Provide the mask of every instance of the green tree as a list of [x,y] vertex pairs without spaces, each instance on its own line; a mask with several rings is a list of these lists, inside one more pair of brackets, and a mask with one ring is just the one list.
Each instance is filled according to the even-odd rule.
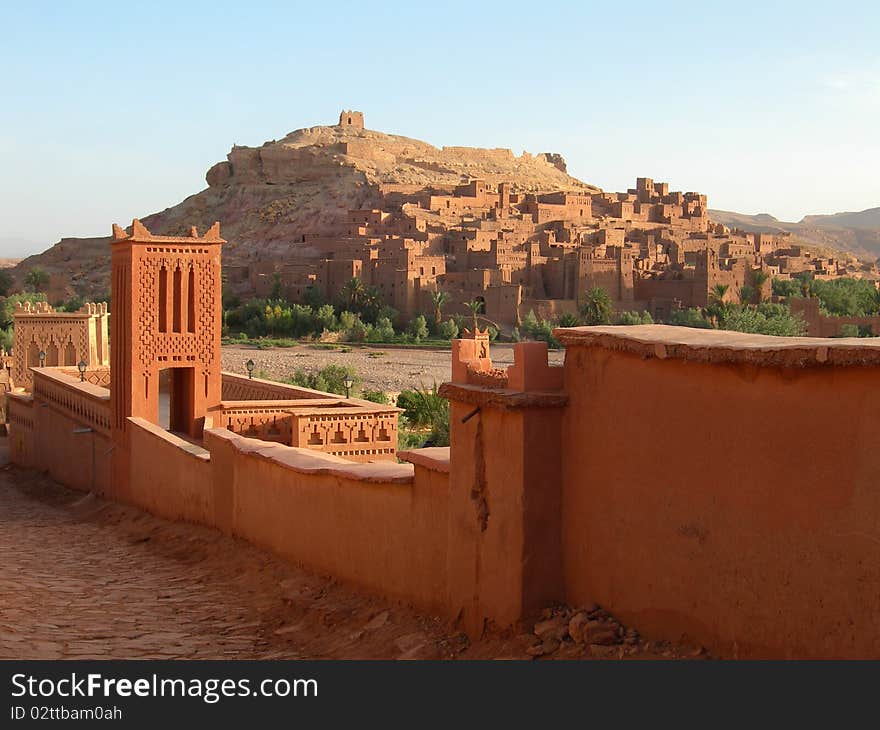
[[587,291],[580,305],[579,311],[582,319],[587,326],[603,325],[611,323],[614,308],[612,300],[608,292],[601,287],[596,286]]
[[366,290],[362,282],[357,276],[350,280],[342,287],[341,292],[343,299],[347,305],[349,310],[354,311],[360,311],[360,307]]
[[34,303],[47,301],[44,293],[18,293],[9,296],[0,302],[0,328],[6,328],[12,325],[17,304],[28,302]]
[[755,291],[755,297],[758,304],[763,300],[763,288],[769,277],[769,273],[759,270],[753,272],[752,281],[752,285]]
[[428,329],[426,320],[424,316],[420,314],[411,321],[409,327],[409,333],[410,335],[416,343],[420,342],[428,336]]
[[751,285],[745,284],[739,289],[739,296],[741,304],[749,304],[754,300],[755,296],[755,289]]
[[29,270],[25,278],[25,286],[28,291],[35,292],[43,292],[48,284],[50,279],[48,273],[40,267],[36,266]]
[[0,269],[0,297],[8,296],[12,288],[14,281],[10,272],[6,269]]
[[483,300],[475,299],[464,303],[466,304],[464,305],[471,311],[473,319],[473,328],[472,332],[476,334],[478,327],[478,315],[484,310],[484,305]]
[[431,293],[431,299],[434,310],[434,323],[436,328],[439,329],[442,321],[442,309],[449,300],[449,294],[442,291],[435,291]]
[[444,339],[449,340],[455,339],[459,333],[459,328],[453,319],[449,318],[446,322],[441,323],[437,333]]

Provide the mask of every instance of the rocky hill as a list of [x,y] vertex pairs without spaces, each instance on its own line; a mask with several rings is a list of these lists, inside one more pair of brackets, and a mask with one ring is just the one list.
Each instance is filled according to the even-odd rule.
[[[231,263],[284,257],[288,261],[296,256],[295,242],[305,233],[331,234],[343,227],[347,210],[371,207],[379,202],[382,185],[445,190],[469,178],[481,178],[493,184],[509,180],[521,191],[599,190],[566,174],[564,158],[554,153],[514,155],[510,150],[461,147],[438,148],[421,141],[365,129],[334,125],[301,129],[257,147],[234,146],[224,161],[213,165],[206,174],[208,187],[173,207],[141,218],[152,232],[165,235],[186,234],[192,224],[202,230],[218,220],[228,245],[224,249],[224,260]],[[33,266],[42,266],[51,276],[49,297],[52,301],[74,295],[99,296],[109,289],[109,238],[65,238],[43,253],[25,259],[13,270],[19,283]]]
[[747,231],[775,233],[788,231],[807,245],[821,249],[849,252],[864,260],[874,260],[880,257],[880,208],[872,208],[858,212],[845,212],[828,215],[815,215],[805,216],[800,222],[783,222],[768,214],[751,215],[719,210],[709,210],[710,217],[715,221]]

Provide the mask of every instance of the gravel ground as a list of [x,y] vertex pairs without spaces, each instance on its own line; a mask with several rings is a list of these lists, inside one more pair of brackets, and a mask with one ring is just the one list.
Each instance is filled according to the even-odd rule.
[[[390,394],[418,386],[430,386],[447,381],[451,373],[451,356],[448,350],[427,350],[411,348],[372,347],[351,347],[351,351],[316,349],[309,345],[261,350],[250,346],[227,345],[223,347],[222,360],[224,370],[245,373],[245,363],[250,357],[255,363],[255,376],[273,378],[291,377],[297,369],[315,373],[327,364],[350,365],[363,380],[362,387],[368,389],[378,389]],[[509,344],[491,345],[491,357],[495,366],[504,367],[513,363],[513,346]],[[549,356],[550,364],[562,364],[565,351],[551,351]]]

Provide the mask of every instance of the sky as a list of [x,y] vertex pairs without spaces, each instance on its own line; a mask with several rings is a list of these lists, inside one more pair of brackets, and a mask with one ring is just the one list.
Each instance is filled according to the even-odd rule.
[[613,192],[633,187],[637,175],[668,181],[672,189],[707,193],[710,207],[746,213],[767,212],[782,219],[880,206],[880,3],[665,2],[379,2],[95,2],[0,2],[0,256],[23,256],[43,250],[63,236],[108,236],[111,226],[172,206],[205,187],[204,173],[236,144],[257,145],[303,127],[336,123],[340,108],[363,110],[368,128],[424,140],[437,146],[460,145],[562,153],[572,175]]

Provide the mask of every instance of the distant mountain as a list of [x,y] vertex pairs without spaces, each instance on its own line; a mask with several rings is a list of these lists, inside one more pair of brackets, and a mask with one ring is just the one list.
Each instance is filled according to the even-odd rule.
[[820,248],[849,252],[865,260],[873,260],[880,257],[880,207],[857,212],[843,212],[826,215],[808,215],[798,222],[783,222],[766,213],[753,215],[710,209],[709,214],[711,219],[732,228],[736,227],[746,231],[776,233],[789,232],[804,244]]

